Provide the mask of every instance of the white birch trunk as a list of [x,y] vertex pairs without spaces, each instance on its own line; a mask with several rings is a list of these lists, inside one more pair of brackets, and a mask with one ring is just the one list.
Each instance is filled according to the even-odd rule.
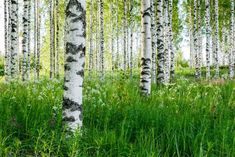
[[158,50],[157,59],[157,80],[158,84],[163,84],[164,82],[164,41],[164,37],[163,20],[163,0],[158,0],[157,3],[157,13],[158,11],[157,20],[157,52]]
[[229,63],[229,75],[230,79],[233,79],[234,77],[234,51],[235,53],[234,46],[234,2],[235,1],[231,0],[231,24],[230,28],[231,26],[230,31],[230,48]]
[[59,0],[56,0],[56,69],[55,73],[57,78],[59,78],[59,72],[60,68],[59,64],[60,66],[59,60],[60,62],[59,57],[60,52],[59,49],[59,34],[60,30],[59,23]]
[[203,59],[202,56],[203,58],[202,53],[202,25],[201,10],[201,4],[200,0],[198,2],[198,33],[197,31],[198,39],[198,44],[197,42],[198,50],[198,55],[199,71],[199,78],[201,78],[201,74],[202,64]]
[[141,66],[141,70],[140,83],[141,93],[144,95],[150,95],[151,91],[151,61],[152,55],[151,57],[152,51],[151,32],[151,9],[150,0],[141,0],[141,4],[142,24],[142,49]]
[[151,25],[152,41],[152,83],[155,84],[156,84],[156,56],[157,42],[156,44],[157,40],[157,34],[156,21],[155,17],[156,19],[155,4],[156,6],[155,0],[151,0],[151,18],[152,16]]
[[116,62],[117,70],[118,70],[120,66],[119,65],[119,27],[118,12],[119,9],[118,4],[118,0],[116,0],[116,7],[117,7],[116,11],[117,9],[116,14]]
[[170,81],[170,60],[169,43],[170,38],[169,35],[169,22],[168,5],[168,0],[165,0],[164,15],[164,47],[165,57],[165,61],[164,68],[165,68],[164,72],[165,76],[164,77],[166,78],[164,79],[166,84],[168,84]]
[[31,67],[30,63],[31,65],[31,60],[30,58],[31,54],[30,56],[31,50],[31,0],[27,0],[29,1],[28,8],[28,15],[27,15],[29,20],[28,21],[28,46],[27,61],[27,69],[26,74],[27,80],[30,80],[30,75]]
[[50,0],[50,78],[52,79],[54,76],[54,72],[55,74],[54,69],[54,8],[53,4],[54,6],[53,0]]
[[91,0],[90,11],[90,40],[89,45],[90,43],[90,47],[89,51],[90,49],[89,56],[89,76],[91,76],[91,74],[93,67],[93,0]]
[[19,47],[18,38],[18,0],[11,0],[11,33],[10,31],[11,35],[11,78],[14,79],[17,77],[18,69],[18,45]]
[[85,58],[86,23],[86,4],[85,0],[69,0],[66,6],[66,21],[65,19],[67,29],[65,38],[66,38],[65,66],[65,74],[63,106],[63,120],[67,123],[70,130],[75,131],[78,127],[82,127],[82,94],[84,74]]
[[210,21],[210,0],[206,0],[206,68],[207,66],[206,71],[206,79],[210,79],[210,65],[211,67],[210,61],[211,45],[210,46],[211,42],[211,36]]
[[99,7],[100,11],[100,68],[101,72],[100,75],[102,76],[100,76],[103,81],[104,75],[104,20],[103,9],[104,11],[103,4],[104,6],[103,1],[103,0],[98,1],[100,2],[100,9]]
[[29,22],[27,21],[29,21],[28,16],[28,7],[29,3],[28,5],[28,0],[24,0],[23,5],[23,31],[22,48],[23,59],[22,62],[22,81],[26,81],[27,77],[27,62],[28,52],[29,54],[28,49],[28,35],[29,31],[28,26]]
[[40,31],[41,25],[41,19],[40,8],[40,4],[39,0],[37,0],[37,16],[36,20],[37,24],[37,34],[36,38],[37,36],[37,42],[36,40],[37,44],[37,50],[36,55],[37,53],[36,60],[36,79],[39,79],[40,73],[40,48],[41,50],[40,41],[40,33],[41,29]]
[[171,82],[174,79],[175,75],[175,54],[173,46],[173,30],[172,32],[173,26],[173,0],[169,0],[169,39],[170,37],[169,41],[169,45],[170,57],[171,58],[170,63],[170,70]]
[[9,0],[4,0],[4,36],[5,40],[4,44],[5,48],[5,72],[4,70],[5,80],[8,81],[9,81],[10,73],[10,55],[9,46],[10,48],[9,41],[9,36],[10,28],[9,26],[10,20],[9,16],[10,12],[9,7],[10,5]]
[[194,0],[194,28],[193,26],[194,32],[193,31],[194,41],[194,47],[195,63],[195,70],[196,68],[195,75],[196,79],[199,79],[200,78],[199,65],[198,51],[198,47],[197,43],[198,44],[197,29],[197,0]]
[[214,56],[215,64],[216,73],[215,74],[215,78],[219,78],[219,19],[218,8],[219,10],[218,4],[218,0],[215,0],[215,20],[216,24],[215,33],[215,52]]
[[126,1],[128,0],[123,0],[124,4],[123,3],[124,7],[124,14],[123,29],[124,33],[123,42],[123,50],[124,48],[123,53],[123,61],[124,71],[126,71],[127,67],[127,6]]

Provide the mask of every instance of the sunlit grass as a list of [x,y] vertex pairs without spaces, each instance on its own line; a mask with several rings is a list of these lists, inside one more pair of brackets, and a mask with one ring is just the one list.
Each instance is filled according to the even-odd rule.
[[24,83],[0,84],[0,156],[76,156],[81,157],[98,156],[102,157],[107,156],[147,157],[168,156],[235,156],[235,83],[231,81],[227,81],[220,83],[194,82],[193,80],[182,77],[178,78],[176,83],[163,87],[153,86],[152,95],[147,98],[141,97],[138,90],[139,88],[138,75],[131,80],[123,77],[116,77],[115,75],[113,80],[110,75],[102,82],[94,78],[86,81],[84,87],[84,127],[82,133],[82,137],[79,133],[72,137],[67,137],[62,126],[61,117],[61,108],[63,91],[62,88],[62,81],[50,80],[43,78],[39,82]]

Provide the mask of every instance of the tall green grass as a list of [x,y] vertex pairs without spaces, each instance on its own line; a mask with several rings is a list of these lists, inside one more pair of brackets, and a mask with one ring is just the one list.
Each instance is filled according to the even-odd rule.
[[138,88],[139,83],[137,77],[132,80],[119,78],[115,76],[115,80],[107,78],[103,83],[96,79],[86,80],[84,87],[84,126],[82,130],[82,134],[78,133],[71,137],[66,136],[65,130],[62,126],[61,115],[61,108],[63,91],[61,81],[43,79],[36,83],[25,83],[0,84],[0,156],[46,156],[44,157],[53,156],[88,157],[92,156],[103,157],[117,157],[121,156],[130,157],[185,156],[235,156],[235,82],[229,81],[220,83],[194,82],[183,77],[177,80],[177,82],[168,86],[162,87],[153,86],[152,95],[147,98],[141,97]]

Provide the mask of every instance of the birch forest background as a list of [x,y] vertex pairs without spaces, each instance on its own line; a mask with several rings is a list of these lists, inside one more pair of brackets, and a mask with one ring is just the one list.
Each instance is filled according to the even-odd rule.
[[234,0],[1,0],[0,5],[0,122],[0,157],[128,157],[185,157],[189,156],[228,157],[235,157],[235,83],[234,79],[235,51]]

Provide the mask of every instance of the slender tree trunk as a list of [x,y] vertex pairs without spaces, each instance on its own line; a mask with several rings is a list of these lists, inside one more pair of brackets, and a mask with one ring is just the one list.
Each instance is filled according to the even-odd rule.
[[123,40],[123,50],[124,48],[123,55],[123,61],[124,71],[126,71],[127,67],[127,5],[126,0],[123,0],[124,10],[123,26],[123,31],[124,35]]
[[29,40],[28,42],[28,25],[29,21],[28,16],[28,0],[24,0],[23,7],[23,31],[22,48],[23,59],[22,62],[22,81],[25,81],[27,78],[27,62],[28,44]]
[[127,38],[126,43],[126,65],[127,63],[126,67],[129,71],[130,65],[130,61],[129,48],[130,40],[129,42],[130,38],[130,31],[129,26],[130,24],[128,20],[127,21],[127,29],[126,27],[127,31],[127,33],[126,40]]
[[151,66],[152,50],[151,31],[151,9],[150,0],[141,0],[141,5],[142,29],[142,48],[141,67],[140,86],[142,94],[145,95],[150,95],[151,91]]
[[5,46],[5,80],[8,81],[9,81],[10,73],[10,68],[9,70],[10,66],[9,62],[10,60],[10,55],[9,46],[10,48],[9,41],[9,29],[10,31],[9,25],[10,21],[9,16],[10,12],[9,7],[10,4],[8,0],[4,0],[4,32],[5,44],[4,42]]
[[197,47],[198,52],[196,53],[198,53],[198,57],[199,71],[199,78],[201,78],[201,74],[202,62],[203,58],[202,57],[202,30],[201,26],[202,28],[201,24],[202,26],[201,11],[201,1],[199,0],[198,3],[198,30],[197,34],[198,38],[198,44],[197,42],[198,49]]
[[191,28],[190,31],[190,68],[191,68],[195,67],[194,60],[194,55],[195,57],[194,52],[194,43],[193,32],[193,28]]
[[133,76],[133,46],[134,42],[133,39],[134,41],[133,36],[134,22],[132,16],[133,2],[133,0],[131,0],[130,5],[130,13],[129,11],[130,15],[130,34],[131,38],[130,49],[130,78],[134,77]]
[[37,53],[36,60],[36,78],[39,79],[40,73],[40,48],[41,50],[40,46],[41,48],[40,43],[40,33],[41,21],[40,8],[40,4],[39,0],[37,0],[37,19],[36,17],[37,25],[37,51],[36,55]]
[[53,11],[54,9],[53,4],[53,0],[50,0],[50,78],[53,78],[54,72],[54,11]]
[[218,78],[219,76],[219,19],[218,15],[219,17],[218,11],[219,7],[218,9],[218,0],[215,0],[215,20],[216,24],[215,35],[215,41],[216,45],[215,46],[215,50],[216,50],[214,55],[215,61],[215,65],[216,71],[215,78]]
[[165,60],[165,83],[169,83],[170,79],[170,60],[169,45],[169,22],[168,5],[169,1],[167,0],[165,0],[165,4],[164,11],[165,11],[164,16],[164,44]]
[[225,58],[225,54],[226,50],[225,46],[226,40],[225,42],[226,36],[226,30],[224,21],[223,19],[222,33],[222,37],[221,52],[222,57],[221,61],[221,65],[224,66],[225,66],[224,62]]
[[110,8],[111,12],[111,16],[110,14],[111,18],[111,31],[112,29],[111,36],[111,47],[112,61],[112,73],[114,73],[115,61],[114,63],[115,59],[114,46],[114,30],[115,32],[114,27],[114,22],[113,18],[114,12],[113,4],[112,2]]
[[130,33],[131,37],[130,50],[130,78],[134,77],[133,76],[133,43],[134,45],[133,36],[133,26],[132,24],[131,28],[130,32],[131,31]]
[[100,58],[101,62],[100,64],[101,68],[100,66],[101,74],[101,79],[105,78],[104,77],[104,22],[103,9],[104,11],[103,4],[104,6],[103,1],[104,0],[100,0]]
[[157,19],[157,50],[158,51],[157,58],[158,62],[157,63],[157,80],[158,84],[160,84],[164,83],[164,44],[163,40],[164,41],[163,37],[164,35],[163,30],[164,32],[163,25],[163,0],[158,0],[157,3],[157,10],[158,14]]
[[194,52],[195,47],[194,46],[194,20],[193,13],[194,9],[192,5],[190,3],[190,64],[191,68],[195,68],[195,53],[197,52]]
[[230,35],[229,30],[227,27],[225,31],[226,39],[225,38],[226,42],[225,47],[225,52],[224,65],[229,66],[229,62],[228,59],[230,52],[230,40],[229,33]]
[[90,45],[89,60],[89,76],[91,76],[91,74],[93,67],[93,0],[91,0],[90,11]]
[[152,42],[152,83],[155,84],[156,84],[156,56],[157,42],[156,44],[157,40],[157,34],[156,23],[155,25],[156,21],[155,19],[156,15],[155,8],[156,3],[155,5],[155,0],[151,0],[151,15],[152,19],[151,24]]
[[69,0],[66,6],[66,27],[67,29],[65,39],[66,37],[66,42],[65,65],[65,74],[64,87],[63,110],[63,121],[67,122],[69,128],[74,132],[78,127],[82,127],[82,89],[84,76],[85,56],[86,24],[86,4],[85,0]]
[[211,44],[210,46],[211,40],[210,41],[211,37],[210,21],[210,4],[209,0],[206,0],[206,64],[207,62],[206,67],[207,67],[206,74],[206,78],[209,79],[210,79],[210,69],[211,63],[210,65],[210,60]]
[[37,16],[38,18],[37,11],[38,7],[37,4],[37,0],[34,0],[34,68],[33,66],[34,72],[34,79],[36,79],[37,75],[36,68],[37,70],[37,28],[38,30],[37,25]]
[[28,15],[27,15],[29,20],[28,21],[28,40],[27,38],[28,42],[28,51],[27,56],[28,54],[27,59],[27,72],[26,76],[27,74],[27,79],[30,80],[30,75],[31,67],[30,63],[31,59],[30,56],[31,58],[30,52],[31,54],[31,0],[29,0],[28,9]]
[[229,75],[230,79],[233,79],[234,77],[234,50],[235,52],[234,47],[234,2],[235,1],[231,0],[231,21],[230,36],[230,48],[229,63]]
[[197,29],[197,0],[194,0],[194,28],[193,26],[194,32],[193,31],[194,41],[194,47],[195,63],[195,67],[196,71],[195,75],[196,79],[199,79],[200,77],[199,63],[198,52],[198,44],[197,46],[198,42]]
[[99,5],[97,1],[97,5],[96,20],[97,25],[96,28],[96,54],[95,59],[96,65],[95,63],[96,69],[97,73],[99,70],[99,51],[100,53],[99,49],[100,47],[99,42],[100,44],[99,39]]
[[175,54],[173,46],[173,30],[172,32],[173,24],[172,26],[173,20],[172,22],[173,18],[173,0],[170,0],[169,3],[169,25],[170,23],[169,30],[169,39],[170,37],[169,42],[170,45],[169,48],[171,60],[170,63],[170,70],[171,82],[174,79],[175,75]]
[[18,0],[11,0],[11,33],[10,31],[11,35],[11,78],[14,79],[17,77],[18,69],[18,45],[19,47],[18,40]]
[[59,33],[60,29],[59,24],[59,0],[56,0],[55,4],[56,2],[56,70],[55,74],[56,72],[56,77],[59,78],[59,71],[60,69],[59,64],[60,66],[59,61],[59,53],[60,55],[59,50]]
[[118,12],[118,8],[119,10],[118,4],[118,0],[116,0],[116,7],[117,7],[116,11],[117,9],[116,14],[116,48],[117,48],[116,52],[117,50],[116,55],[116,61],[117,71],[119,68],[119,27]]

